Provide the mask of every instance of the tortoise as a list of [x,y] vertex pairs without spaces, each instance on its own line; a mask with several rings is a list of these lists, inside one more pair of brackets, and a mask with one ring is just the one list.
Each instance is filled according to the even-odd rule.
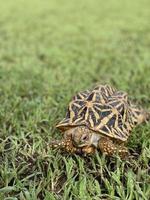
[[56,127],[63,133],[63,139],[59,141],[58,140],[52,141],[52,146],[60,148],[72,153],[79,153],[90,154],[94,153],[96,149],[109,156],[113,155],[118,154],[122,157],[128,156],[128,150],[126,146],[125,146],[133,128],[137,125],[147,120],[149,116],[148,113],[141,108],[139,108],[129,100],[127,93],[122,91],[118,91],[114,88],[108,85],[100,85],[92,89],[77,93],[78,94],[74,96],[69,104],[66,116]]

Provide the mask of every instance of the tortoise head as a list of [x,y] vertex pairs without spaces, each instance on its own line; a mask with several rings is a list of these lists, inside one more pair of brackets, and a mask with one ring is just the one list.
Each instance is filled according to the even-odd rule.
[[98,133],[97,135],[96,133],[85,126],[76,126],[78,127],[73,127],[67,130],[66,129],[65,135],[68,136],[70,135],[72,139],[72,141],[74,145],[75,146],[80,148],[81,147],[93,146],[97,146],[98,141],[100,137]]

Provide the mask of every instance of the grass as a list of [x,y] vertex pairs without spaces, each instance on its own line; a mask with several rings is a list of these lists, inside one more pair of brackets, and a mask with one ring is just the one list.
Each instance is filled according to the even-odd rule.
[[98,83],[107,83],[121,90],[126,90],[134,100],[146,109],[150,109],[150,56],[149,52],[150,44],[150,28],[149,23],[150,15],[149,8],[150,4],[149,0],[135,1],[120,1],[112,0],[108,1],[72,0],[68,1],[62,0],[41,1],[37,0],[28,1],[22,0],[7,1],[1,1],[0,11],[1,15],[0,20],[0,200],[34,200],[38,199],[53,200],[97,200],[101,199],[114,200],[148,200],[150,196],[150,124],[144,124],[136,128],[129,139],[128,145],[132,158],[122,162],[119,157],[108,158],[98,152],[90,157],[82,157],[75,155],[70,155],[47,148],[46,144],[53,138],[61,138],[61,134],[55,129],[55,125],[62,119],[69,101],[76,92],[89,88]]

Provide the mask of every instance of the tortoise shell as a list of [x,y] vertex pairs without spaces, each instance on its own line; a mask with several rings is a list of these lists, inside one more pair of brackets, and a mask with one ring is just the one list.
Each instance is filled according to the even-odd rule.
[[107,85],[101,85],[96,87],[92,90],[88,90],[81,92],[74,96],[72,100],[69,104],[66,116],[57,126],[60,130],[64,131],[70,128],[78,126],[85,126],[92,130],[96,132],[110,137],[116,139],[123,141],[127,140],[130,134],[131,129],[134,127],[137,122],[139,110],[133,105],[131,103],[128,99],[127,93],[121,91],[117,91],[117,90]]

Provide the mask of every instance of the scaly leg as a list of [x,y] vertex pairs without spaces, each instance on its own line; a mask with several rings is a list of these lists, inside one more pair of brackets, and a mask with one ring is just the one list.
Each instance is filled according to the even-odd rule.
[[134,123],[135,124],[141,124],[142,123],[150,120],[150,112],[145,110],[136,108],[134,105],[131,105],[130,110],[132,118],[132,120]]
[[98,143],[99,148],[101,151],[103,153],[109,156],[111,156],[118,153],[121,158],[124,158],[129,154],[127,148],[125,146],[117,144],[114,144],[112,140],[110,138],[104,137],[99,140],[99,145]]
[[61,140],[57,140],[51,141],[51,143],[47,145],[51,148],[56,148],[66,151],[70,153],[80,153],[81,149],[74,147],[72,142],[71,139],[65,139]]
[[56,140],[52,141],[48,146],[51,148],[56,148],[61,149],[65,151],[74,154],[72,153],[83,154],[93,154],[95,151],[95,147],[91,146],[87,146],[80,148],[75,147],[73,144],[71,139],[64,139],[60,141]]

